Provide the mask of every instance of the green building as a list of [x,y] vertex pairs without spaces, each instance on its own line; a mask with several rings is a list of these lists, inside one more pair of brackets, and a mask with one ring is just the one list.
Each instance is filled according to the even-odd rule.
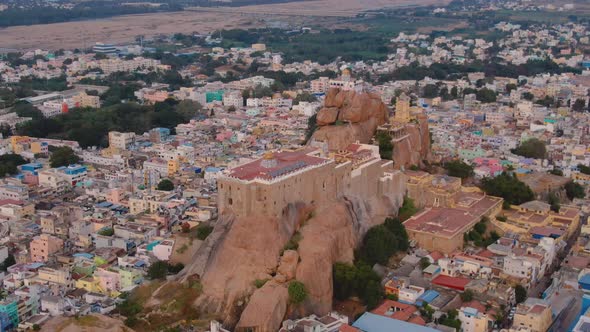
[[19,301],[18,297],[14,296],[10,296],[0,301],[0,313],[6,313],[12,322],[15,327],[19,324],[18,301]]

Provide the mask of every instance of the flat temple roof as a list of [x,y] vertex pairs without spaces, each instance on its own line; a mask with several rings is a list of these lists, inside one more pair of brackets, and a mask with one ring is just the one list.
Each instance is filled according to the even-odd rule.
[[269,180],[287,175],[291,173],[309,166],[319,165],[326,162],[330,161],[329,159],[313,156],[309,154],[314,150],[306,149],[294,151],[287,151],[268,153],[264,157],[237,167],[232,170],[229,176],[243,180],[253,180],[257,178]]
[[409,230],[434,234],[450,238],[454,236],[467,226],[474,224],[478,221],[479,217],[475,216],[470,213],[463,210],[450,208],[429,208],[407,220],[403,225]]

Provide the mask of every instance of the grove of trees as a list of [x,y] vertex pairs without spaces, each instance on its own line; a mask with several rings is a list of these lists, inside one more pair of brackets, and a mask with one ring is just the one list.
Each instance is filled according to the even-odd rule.
[[534,199],[534,194],[530,187],[516,178],[516,175],[504,172],[501,174],[493,178],[484,178],[481,182],[483,190],[489,195],[501,197],[505,200],[505,208],[508,204],[517,205],[530,201]]

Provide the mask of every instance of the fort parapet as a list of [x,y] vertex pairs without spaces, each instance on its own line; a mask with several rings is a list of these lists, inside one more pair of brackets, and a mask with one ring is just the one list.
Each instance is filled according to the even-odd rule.
[[219,213],[232,213],[237,216],[255,215],[281,216],[289,203],[300,203],[321,206],[346,196],[367,198],[384,196],[401,197],[405,191],[405,174],[393,169],[392,161],[380,160],[377,146],[358,144],[352,144],[344,150],[327,152],[311,147],[296,150],[273,152],[268,152],[261,158],[234,168],[218,179],[219,203]]

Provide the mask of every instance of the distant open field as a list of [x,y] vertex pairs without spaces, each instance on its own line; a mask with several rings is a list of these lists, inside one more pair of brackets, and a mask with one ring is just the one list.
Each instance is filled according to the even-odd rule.
[[[25,50],[38,48],[51,49],[67,49],[89,47],[96,42],[106,42],[119,43],[131,41],[138,35],[149,36],[179,32],[187,33],[194,32],[205,33],[220,29],[264,27],[267,21],[284,21],[294,24],[324,25],[328,27],[337,23],[340,18],[349,18],[365,10],[426,5],[444,5],[450,0],[304,0],[304,1],[267,5],[259,5],[239,7],[194,8],[181,12],[123,16],[101,20],[59,23],[53,24],[11,27],[0,30],[0,47],[21,49]],[[318,20],[318,16],[325,17]]]

